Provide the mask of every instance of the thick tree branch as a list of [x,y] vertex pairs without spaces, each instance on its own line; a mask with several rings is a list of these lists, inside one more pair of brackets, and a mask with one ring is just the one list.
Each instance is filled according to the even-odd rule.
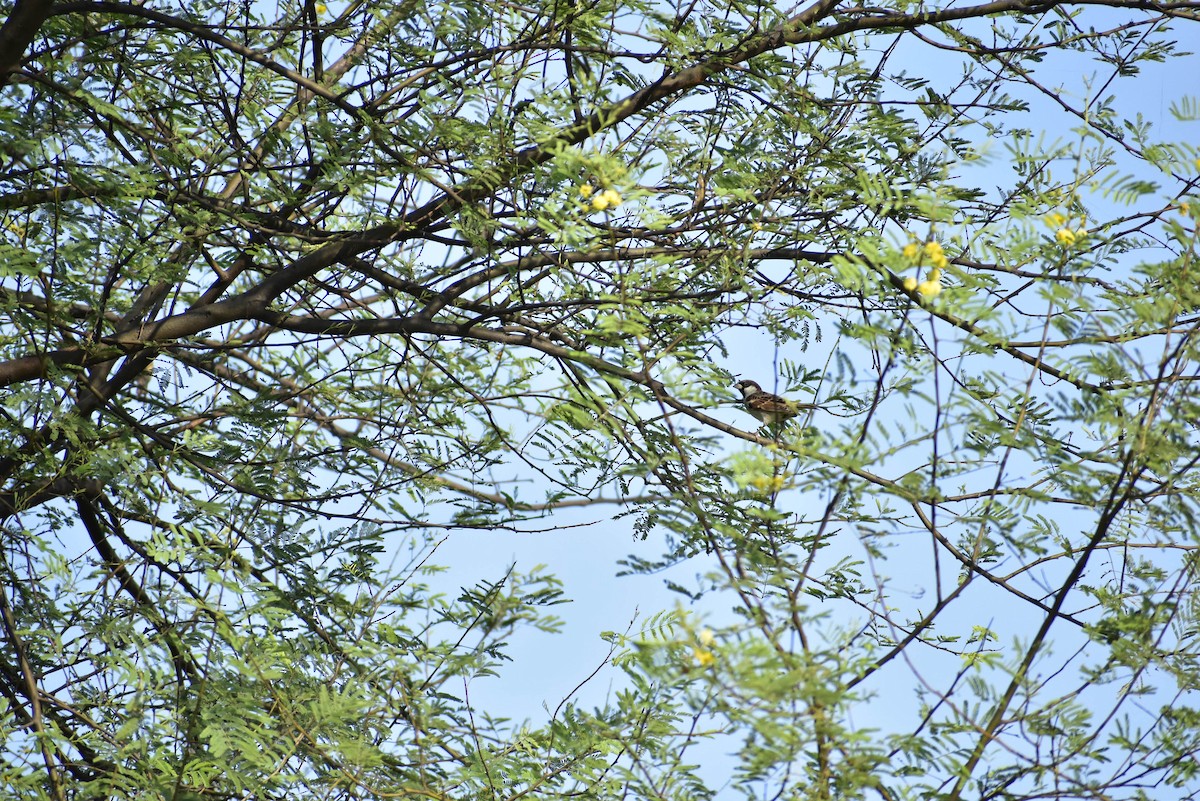
[[27,49],[54,8],[53,0],[16,0],[12,11],[0,30],[0,89],[6,86],[21,62]]

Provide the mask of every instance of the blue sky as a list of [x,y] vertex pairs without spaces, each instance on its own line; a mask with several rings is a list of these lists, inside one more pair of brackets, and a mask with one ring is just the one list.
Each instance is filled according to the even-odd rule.
[[[662,544],[652,535],[648,542],[635,541],[629,519],[608,521],[612,508],[602,507],[556,514],[554,520],[587,526],[531,534],[454,532],[436,557],[451,569],[437,580],[451,590],[459,583],[470,585],[481,576],[497,577],[513,562],[523,571],[543,563],[562,580],[571,604],[555,610],[566,620],[562,635],[527,632],[515,637],[510,648],[513,661],[499,678],[481,678],[470,687],[471,699],[480,709],[538,722],[551,710],[606,658],[610,646],[598,636],[605,630],[624,631],[636,617],[681,604],[719,625],[726,617],[728,599],[712,596],[696,606],[664,587],[667,578],[685,585],[711,566],[702,557],[674,568],[666,575],[614,577],[625,554],[658,555]],[[1143,65],[1141,78],[1116,83],[1117,105],[1124,117],[1141,116],[1152,124],[1159,140],[1200,142],[1196,124],[1176,120],[1169,111],[1173,102],[1198,88],[1193,77],[1200,74],[1200,58],[1194,55],[1162,65]],[[961,666],[959,659],[916,649],[909,664],[895,663],[867,683],[882,691],[881,702],[861,707],[852,714],[856,725],[887,729],[912,727],[916,688],[924,681],[931,688],[943,687]],[[835,336],[805,353],[795,342],[779,347],[763,333],[743,330],[721,334],[732,353],[724,366],[731,374],[754,379],[770,389],[781,358],[813,366],[825,364],[829,349],[838,346]],[[1017,602],[997,608],[982,585],[967,591],[980,599],[962,604],[943,620],[942,627],[988,625],[1002,635],[995,645],[1007,649],[1010,637],[1025,634],[1040,621],[1040,612]],[[1070,54],[1054,53],[1039,73],[1069,102],[1079,105],[1108,78],[1094,62]],[[919,578],[902,578],[909,567],[915,576],[928,576],[928,565],[904,560],[921,560],[922,549],[913,548],[902,559],[877,566],[899,580],[892,590],[907,591],[915,607],[931,604],[931,589]],[[1027,124],[1033,131],[1068,142],[1078,139],[1051,98],[1031,93]],[[985,188],[1012,183],[1004,142],[993,142],[989,160],[960,170],[965,179]],[[623,682],[620,672],[607,667],[575,696],[586,705],[602,703],[612,687]],[[946,59],[930,58],[927,50],[914,53],[909,73],[943,77],[952,84],[958,73],[943,70]],[[713,413],[721,419],[746,429],[754,423],[732,404]],[[1100,218],[1118,212],[1110,203],[1092,194],[1087,199]],[[799,510],[826,499],[786,496],[780,505]],[[846,554],[864,556],[851,530],[837,549]],[[1090,514],[1075,520],[1066,514],[1057,521],[1066,528],[1088,522]],[[1122,18],[1122,12],[1088,11],[1090,19]],[[1057,647],[1067,653],[1079,643],[1066,635]],[[725,444],[730,452],[752,446],[731,439]],[[1103,573],[1105,561],[1098,557],[1091,569]],[[812,424],[831,424],[820,412]],[[1199,40],[1183,49],[1200,50]]]
[[[500,578],[512,564],[525,573],[542,564],[562,581],[570,603],[553,610],[566,621],[561,635],[521,630],[509,645],[512,661],[502,668],[500,677],[481,677],[469,686],[471,700],[480,710],[538,724],[569,694],[585,706],[600,705],[624,679],[620,671],[609,666],[588,680],[611,651],[601,632],[634,630],[655,612],[681,605],[718,628],[729,621],[730,598],[712,594],[696,605],[666,587],[667,580],[686,586],[713,567],[712,559],[700,556],[660,574],[619,576],[621,560],[630,553],[650,559],[661,555],[662,539],[654,532],[646,542],[635,538],[632,517],[613,520],[620,507],[603,505],[557,512],[539,524],[551,530],[519,533],[452,530],[431,561],[448,567],[428,582],[452,597],[463,586]],[[1117,83],[1117,104],[1125,117],[1141,115],[1153,124],[1159,140],[1200,142],[1198,124],[1175,121],[1170,105],[1185,93],[1197,91],[1200,57],[1194,55],[1162,65],[1143,65],[1141,78]],[[911,729],[916,702],[914,690],[923,680],[931,687],[943,686],[962,664],[957,657],[914,648],[911,661],[896,660],[867,683],[881,692],[881,702],[854,709],[854,724],[867,727]],[[839,339],[831,317],[823,340],[804,351],[796,340],[779,346],[764,332],[744,329],[717,332],[731,353],[719,366],[735,376],[752,379],[773,390],[781,361],[823,367],[840,347],[852,359],[867,358]],[[854,526],[844,526],[835,532],[836,544],[820,558],[826,564],[842,556],[863,558],[867,568],[887,572],[896,601],[920,610],[933,602],[927,546],[908,533],[889,543],[895,557],[879,564],[869,560]],[[1041,618],[1032,607],[1013,601],[998,607],[982,582],[968,590],[968,598],[941,621],[944,628],[968,633],[974,624],[996,628],[1002,649]],[[1068,102],[1082,104],[1093,87],[1104,86],[1107,77],[1094,62],[1057,52],[1039,72]],[[1027,126],[1067,142],[1077,139],[1051,97],[1031,92]],[[1003,142],[993,142],[990,161],[962,168],[960,175],[986,189],[1012,183]],[[954,54],[931,56],[928,48],[914,48],[906,63],[911,74],[925,74],[950,87],[958,78]],[[783,492],[779,506],[810,518],[828,502],[831,489],[823,493]],[[736,406],[731,402],[705,411],[724,421],[750,431],[757,424]],[[832,426],[851,422],[823,410],[812,417],[811,426]],[[1098,23],[1124,19],[1125,12],[1090,10],[1085,18]],[[721,445],[729,455],[760,447],[728,436]],[[1108,201],[1089,195],[1099,218],[1119,213]],[[955,333],[940,327],[936,329],[946,353],[956,352]],[[1077,519],[1063,513],[1057,521],[1065,528],[1087,525],[1092,516],[1082,513]],[[948,432],[943,442],[950,453],[957,444],[957,433]],[[1058,646],[1068,652],[1075,645],[1068,636]],[[952,579],[955,566],[943,566],[944,579]],[[1098,558],[1092,569],[1103,572],[1106,562]],[[1017,376],[1016,364],[999,366]],[[934,331],[926,320],[917,320],[923,330]],[[1183,49],[1200,50],[1200,39]],[[903,468],[889,463],[889,476]],[[980,477],[985,486],[993,476]]]

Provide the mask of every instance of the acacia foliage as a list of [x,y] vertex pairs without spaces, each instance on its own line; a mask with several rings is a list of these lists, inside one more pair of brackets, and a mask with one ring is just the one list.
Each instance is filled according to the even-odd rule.
[[[878,798],[1192,797],[1197,782],[1196,405],[1196,148],[1161,140],[1118,94],[1197,33],[1196,3],[850,4],[827,0],[785,13],[769,3],[404,3],[5,3],[0,114],[0,350],[3,547],[0,774],[11,798],[709,797]],[[522,626],[554,631],[565,590],[549,572],[508,570],[446,597],[428,579],[446,533],[565,525],[569,507],[614,508],[633,532],[631,570],[695,562],[697,609],[732,611],[709,620],[665,610],[611,643],[623,690],[595,709],[569,698],[520,728],[472,707],[463,686],[500,669],[509,637]],[[754,378],[821,407],[784,428],[756,431],[724,410],[734,372],[773,370]],[[702,769],[691,750],[708,739],[733,756]],[[1180,98],[1174,116],[1195,120],[1196,99]]]

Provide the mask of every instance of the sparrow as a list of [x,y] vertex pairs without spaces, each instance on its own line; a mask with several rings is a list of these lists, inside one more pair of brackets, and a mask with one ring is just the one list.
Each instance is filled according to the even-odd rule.
[[769,425],[780,423],[796,416],[800,410],[814,408],[815,404],[800,404],[786,399],[778,395],[762,390],[759,384],[750,380],[737,381],[734,387],[742,392],[745,409],[760,421]]

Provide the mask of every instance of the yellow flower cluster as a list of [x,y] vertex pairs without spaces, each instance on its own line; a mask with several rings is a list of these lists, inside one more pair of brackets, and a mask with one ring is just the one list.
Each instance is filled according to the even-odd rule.
[[943,290],[940,280],[942,271],[949,263],[941,245],[936,240],[923,243],[911,242],[903,248],[902,255],[912,265],[928,264],[930,268],[924,281],[919,281],[913,277],[904,278],[903,286],[907,292],[915,292],[926,299],[937,296]]
[[578,191],[585,204],[594,210],[601,211],[619,206],[623,200],[622,196],[616,190],[609,188],[596,193],[594,187],[590,184],[586,183],[579,186]]
[[712,631],[708,629],[704,629],[697,634],[698,645],[693,646],[692,653],[692,658],[699,667],[708,667],[715,663],[716,657],[711,648],[715,642],[715,636]]
[[766,475],[764,474],[756,475],[749,480],[750,485],[761,492],[773,494],[781,491],[787,487],[790,474],[787,473],[775,475]]
[[1074,229],[1068,226],[1069,218],[1058,212],[1054,212],[1045,216],[1043,220],[1051,229],[1056,229],[1055,238],[1060,245],[1070,246],[1088,235],[1088,230],[1083,226],[1084,218],[1080,217],[1080,226]]
[[1060,228],[1055,235],[1056,240],[1059,244],[1066,245],[1070,245],[1075,243],[1078,237],[1087,232],[1080,228],[1078,232],[1067,228]]

